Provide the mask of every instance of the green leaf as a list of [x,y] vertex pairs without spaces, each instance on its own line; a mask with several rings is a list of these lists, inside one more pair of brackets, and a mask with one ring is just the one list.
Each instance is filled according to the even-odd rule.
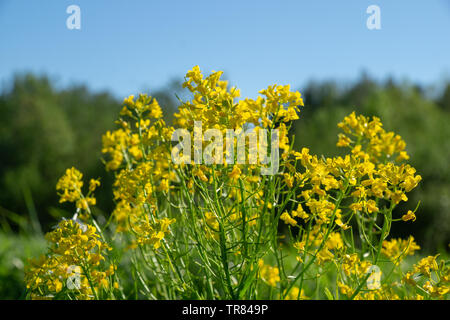
[[326,289],[324,290],[326,297],[327,295],[328,300],[334,300],[334,298],[332,294],[328,288],[324,288]]

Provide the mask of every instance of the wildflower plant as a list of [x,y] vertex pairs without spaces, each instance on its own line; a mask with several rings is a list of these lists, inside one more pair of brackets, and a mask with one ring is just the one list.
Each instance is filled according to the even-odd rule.
[[[68,169],[56,186],[62,201],[74,202],[76,209],[74,218],[62,221],[46,236],[50,246],[46,255],[29,263],[25,278],[29,298],[84,299],[146,298],[151,299],[305,299],[314,298],[347,299],[446,299],[449,289],[449,267],[435,255],[423,259],[406,271],[403,261],[420,249],[411,235],[408,239],[389,239],[390,230],[396,224],[415,220],[417,208],[400,216],[394,216],[394,210],[420,182],[421,178],[407,162],[406,144],[399,135],[386,131],[377,117],[370,118],[352,113],[341,121],[337,146],[347,149],[346,155],[330,158],[311,154],[309,149],[294,150],[288,133],[293,121],[299,118],[303,104],[300,92],[292,92],[289,86],[273,85],[261,91],[259,98],[238,100],[241,92],[220,79],[222,72],[214,72],[205,78],[199,68],[195,67],[187,73],[183,86],[191,92],[191,100],[181,102],[172,127],[164,123],[162,110],[156,99],[143,94],[126,98],[117,123],[118,129],[102,136],[106,170],[114,172],[113,196],[115,208],[107,222],[99,224],[91,209],[96,203],[94,192],[101,182],[92,179],[84,194],[82,174],[74,168]],[[235,132],[224,147],[219,134],[205,137],[211,128],[227,137],[227,130]],[[251,130],[264,138],[252,140],[251,135],[239,135]],[[246,147],[243,152],[233,153],[239,143]],[[180,131],[184,139],[175,147],[174,137],[180,138]],[[187,161],[173,161],[174,152],[182,159]],[[216,161],[204,161],[209,153]],[[275,163],[276,171],[266,171]],[[255,156],[254,148],[264,151]]]

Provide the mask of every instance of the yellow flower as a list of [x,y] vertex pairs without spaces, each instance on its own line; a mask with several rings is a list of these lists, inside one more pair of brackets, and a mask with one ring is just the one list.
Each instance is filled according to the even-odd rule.
[[56,186],[56,190],[61,192],[59,193],[60,199],[60,203],[66,202],[66,201],[70,202],[74,202],[81,198],[81,189],[83,185],[82,176],[81,172],[73,167],[66,170],[65,174],[59,179]]
[[287,173],[285,173],[284,175],[283,173],[284,179],[284,180],[286,184],[289,188],[292,188],[293,187],[294,177]]
[[308,220],[309,216],[304,210],[301,204],[300,203],[295,211],[292,211],[292,216],[294,217],[298,217],[305,220],[305,221]]
[[[90,225],[84,224],[71,220],[62,220],[54,231],[46,234],[46,238],[49,242],[50,246],[47,254],[36,260],[30,260],[25,269],[25,281],[27,286],[31,291],[32,298],[57,298],[60,293],[65,289],[63,295],[74,295],[81,299],[90,299],[94,297],[93,289],[96,290],[99,288],[92,287],[88,280],[88,276],[91,277],[94,283],[100,283],[106,281],[106,273],[101,270],[108,270],[108,267],[103,268],[100,262],[104,260],[105,251],[110,249],[108,245],[102,241],[95,227]],[[89,270],[89,274],[85,272]]]
[[295,287],[292,287],[287,295],[286,294],[285,300],[305,300],[309,299],[305,294],[303,288],[300,292],[300,290],[298,287],[294,286]]
[[198,177],[201,181],[208,182],[208,179],[205,174],[202,168],[198,167],[200,168],[197,168],[193,170],[193,174]]
[[89,191],[91,192],[95,191],[95,190],[99,185],[100,187],[100,181],[95,179],[91,179],[89,183]]
[[340,134],[338,135],[339,139],[336,145],[336,146],[341,147],[346,147],[350,145],[351,141],[350,137],[349,139],[345,134]]
[[340,233],[336,232],[334,232],[330,234],[328,239],[327,240],[326,245],[328,249],[333,250],[333,249],[338,250],[342,249],[344,245],[343,246],[343,241],[341,236]]
[[383,240],[382,246],[381,253],[391,259],[394,263],[398,264],[402,259],[408,255],[414,255],[415,251],[420,250],[420,246],[417,245],[412,236],[411,236],[406,240],[399,239]]
[[416,216],[415,216],[414,212],[413,212],[410,210],[409,209],[406,215],[405,213],[402,217],[403,222],[404,221],[408,221],[410,220],[414,221],[416,220]]
[[352,295],[354,290],[352,288],[345,284],[341,282],[338,282],[338,287],[341,293],[346,296],[349,297],[353,296]]
[[240,168],[236,165],[235,165],[232,170],[230,174],[229,175],[232,180],[236,180],[240,177],[241,173],[241,172]]
[[290,224],[292,226],[296,226],[298,225],[296,220],[291,217],[288,212],[284,212],[280,217],[280,219],[284,221],[286,224]]
[[275,287],[280,280],[279,273],[279,269],[276,267],[272,267],[263,263],[265,262],[261,259],[258,262],[259,272],[261,279],[265,282],[270,286]]

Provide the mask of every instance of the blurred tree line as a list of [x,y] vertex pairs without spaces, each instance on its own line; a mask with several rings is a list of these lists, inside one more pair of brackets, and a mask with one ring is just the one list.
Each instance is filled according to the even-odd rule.
[[[75,166],[82,171],[87,179],[100,177],[103,187],[96,192],[98,202],[97,215],[107,217],[113,209],[111,185],[113,178],[111,173],[105,171],[101,158],[101,137],[103,133],[114,128],[114,122],[121,107],[121,100],[106,92],[94,93],[84,86],[57,89],[48,77],[29,74],[15,75],[9,86],[0,94],[0,191],[0,223],[3,229],[28,230],[40,233],[48,231],[57,219],[70,216],[71,206],[59,206],[54,185],[67,167]],[[380,117],[386,129],[400,134],[407,143],[407,150],[411,156],[411,164],[416,167],[423,180],[417,189],[409,195],[410,201],[398,209],[397,214],[415,207],[419,199],[421,203],[415,223],[398,223],[394,226],[395,236],[405,236],[412,233],[425,250],[443,249],[449,243],[450,219],[450,170],[448,163],[450,152],[450,83],[446,85],[442,93],[433,98],[422,87],[396,83],[391,80],[382,83],[378,83],[363,75],[354,85],[340,86],[335,82],[311,82],[302,91],[306,106],[292,131],[297,148],[308,147],[315,153],[330,156],[340,154],[340,150],[335,146],[338,132],[337,123],[352,111]],[[172,115],[178,102],[174,92],[180,93],[180,82],[174,81],[166,87],[150,94],[157,98],[167,115]]]
[[[96,191],[97,203],[96,214],[107,218],[114,207],[111,198],[113,177],[111,173],[105,171],[101,155],[102,135],[108,130],[115,129],[115,121],[121,108],[121,100],[106,92],[92,93],[86,86],[75,86],[58,90],[48,77],[29,74],[21,74],[14,77],[9,87],[5,88],[0,96],[0,191],[0,223],[4,230],[43,232],[47,232],[55,222],[63,217],[70,217],[73,207],[69,204],[59,205],[55,187],[57,180],[68,167],[74,166],[81,171],[86,179],[99,177],[103,186]],[[167,88],[151,93],[162,105],[171,110],[175,108],[176,99],[172,91],[178,84],[173,81]]]

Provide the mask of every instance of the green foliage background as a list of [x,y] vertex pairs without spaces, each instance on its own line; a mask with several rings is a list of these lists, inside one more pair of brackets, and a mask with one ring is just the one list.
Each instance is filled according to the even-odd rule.
[[[95,214],[101,219],[109,216],[113,207],[111,183],[113,177],[105,170],[101,160],[101,135],[114,127],[114,122],[121,107],[121,100],[106,92],[94,93],[84,86],[57,88],[48,77],[29,74],[16,75],[0,96],[0,298],[19,298],[23,291],[23,263],[26,257],[37,256],[45,249],[45,243],[40,236],[49,230],[60,218],[72,216],[70,206],[59,206],[54,185],[67,167],[75,166],[89,178],[101,177],[102,186],[96,193],[98,204]],[[442,92],[433,96],[421,87],[409,84],[400,84],[391,80],[384,83],[378,83],[363,75],[355,84],[342,86],[332,81],[312,82],[299,91],[304,95],[305,106],[291,133],[295,138],[296,148],[309,147],[314,154],[336,155],[341,151],[335,145],[337,141],[337,123],[353,110],[361,114],[379,116],[387,131],[394,131],[402,136],[407,143],[407,150],[411,157],[411,163],[424,179],[410,195],[409,204],[397,208],[398,217],[421,201],[416,222],[396,225],[391,236],[406,236],[412,233],[423,249],[422,254],[447,251],[450,240],[450,155],[450,83],[446,84]],[[163,108],[168,122],[177,105],[176,92],[181,95],[179,83],[175,81],[163,89],[150,93],[157,98]]]

